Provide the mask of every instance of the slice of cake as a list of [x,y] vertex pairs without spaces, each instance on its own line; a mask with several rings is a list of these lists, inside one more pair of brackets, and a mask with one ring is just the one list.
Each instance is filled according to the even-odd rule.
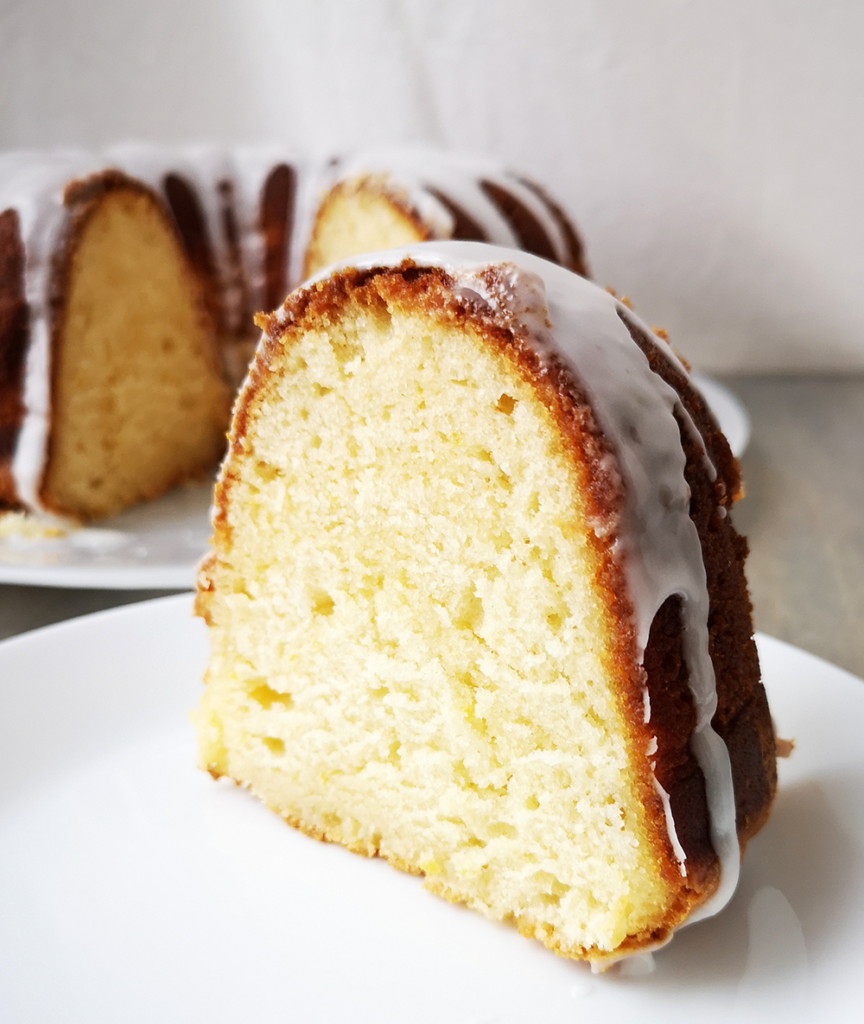
[[293,293],[275,314],[259,319],[265,335],[235,411],[229,453],[217,485],[212,555],[202,569],[196,606],[209,625],[211,654],[198,721],[201,767],[248,787],[291,825],[424,876],[428,889],[517,926],[564,955],[603,962],[664,943],[682,921],[719,910],[735,887],[740,851],[768,814],[775,787],[774,737],[757,661],[743,567],[746,546],[726,514],[739,489],[738,467],[681,362],[614,297],[570,272],[531,256],[477,244],[451,243],[364,258]]
[[106,516],[207,472],[223,450],[230,398],[219,364],[214,325],[208,313],[200,281],[185,252],[167,210],[150,188],[114,170],[68,180],[69,169],[61,160],[28,202],[9,208],[0,227],[0,248],[6,255],[6,280],[10,311],[0,324],[7,363],[0,387],[6,430],[0,440],[0,503],[20,504],[80,522]]

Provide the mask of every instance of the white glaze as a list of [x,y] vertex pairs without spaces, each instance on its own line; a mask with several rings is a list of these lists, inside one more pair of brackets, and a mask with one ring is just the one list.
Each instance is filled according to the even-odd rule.
[[[547,367],[555,356],[567,362],[588,396],[594,416],[615,454],[616,466],[624,482],[625,503],[612,548],[624,571],[633,610],[640,664],[655,615],[670,595],[682,597],[683,644],[697,720],[690,746],[705,777],[712,844],[720,860],[721,878],[717,891],[690,916],[689,923],[715,914],[728,902],[737,884],[740,861],[729,750],[710,725],[717,706],[716,683],[709,653],[707,584],[699,537],[689,514],[690,492],[684,476],[685,458],[674,413],[682,411],[677,393],[654,373],[620,317],[621,313],[651,336],[651,330],[609,293],[563,268],[526,253],[469,242],[437,242],[348,260],[313,277],[311,284],[343,266],[366,268],[397,266],[407,257],[421,266],[440,267],[456,281],[456,291],[468,300],[479,297],[524,337]],[[683,856],[666,794],[665,802],[670,841],[679,859]],[[677,370],[689,379],[689,374],[670,348],[662,349]],[[645,710],[651,714],[645,689]],[[485,276],[493,264],[495,276]]]
[[50,154],[23,152],[0,155],[0,212],[12,208],[18,213],[21,237],[25,248],[25,295],[29,310],[29,339],[24,368],[23,397],[25,411],[12,462],[12,476],[19,499],[30,509],[40,509],[38,491],[43,473],[49,426],[50,400],[50,331],[48,293],[52,254],[65,221],[62,190],[69,181],[93,171],[97,165],[93,156],[83,151],[69,150]]
[[[670,796],[654,775],[654,788],[661,800],[664,810],[669,840],[679,864],[679,869],[683,878],[687,876],[686,854],[679,840],[672,810]],[[655,765],[652,761],[652,772]]]

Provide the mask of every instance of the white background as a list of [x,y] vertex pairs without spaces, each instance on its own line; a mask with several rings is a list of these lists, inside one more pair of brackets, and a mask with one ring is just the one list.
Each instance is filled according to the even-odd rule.
[[544,181],[574,214],[585,235],[595,278],[627,294],[647,320],[670,328],[672,341],[706,370],[864,370],[864,2],[848,0],[313,0],[113,0],[0,0],[0,148],[94,144],[140,139],[174,142],[286,142],[303,152],[326,153],[377,144],[423,141],[493,156]]

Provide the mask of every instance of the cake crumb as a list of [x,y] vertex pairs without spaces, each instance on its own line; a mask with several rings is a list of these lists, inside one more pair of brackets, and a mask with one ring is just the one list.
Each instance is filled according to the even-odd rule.
[[10,511],[0,514],[0,538],[18,538],[28,540],[39,540],[67,536],[69,528],[61,525],[56,521],[41,518],[25,512]]

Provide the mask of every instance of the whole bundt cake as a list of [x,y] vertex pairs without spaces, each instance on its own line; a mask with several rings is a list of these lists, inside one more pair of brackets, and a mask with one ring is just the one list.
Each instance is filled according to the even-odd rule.
[[213,552],[202,568],[196,607],[209,626],[211,653],[197,722],[201,767],[242,784],[298,829],[423,876],[430,890],[517,926],[561,954],[601,964],[665,943],[677,926],[719,910],[735,888],[741,851],[769,814],[776,783],[774,736],[758,665],[743,565],[747,548],[727,514],[741,487],[737,464],[681,361],[618,300],[575,274],[531,255],[480,244],[429,243],[350,262],[299,288],[274,314],[258,318],[265,334],[235,408],[228,455],[216,486]]

